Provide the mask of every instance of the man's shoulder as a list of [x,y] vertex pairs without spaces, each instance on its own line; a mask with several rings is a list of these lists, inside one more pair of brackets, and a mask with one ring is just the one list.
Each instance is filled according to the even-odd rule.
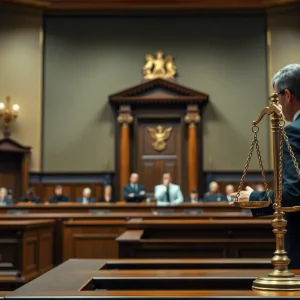
[[173,188],[180,189],[180,186],[176,184],[174,184],[172,183],[171,185]]
[[165,185],[162,184],[158,184],[160,185],[156,185],[155,188],[156,189],[157,188],[161,188]]
[[285,126],[285,130],[288,132],[293,131],[299,131],[300,129],[300,118],[297,118],[296,120],[292,122]]
[[286,126],[285,127],[285,131],[289,140],[293,147],[295,147],[295,144],[298,148],[300,144],[300,119],[296,119],[295,121],[291,123]]

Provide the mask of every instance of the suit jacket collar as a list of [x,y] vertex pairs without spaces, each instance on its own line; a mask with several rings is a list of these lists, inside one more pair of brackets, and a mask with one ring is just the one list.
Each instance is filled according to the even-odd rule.
[[299,118],[300,116],[300,110],[298,110],[295,114],[293,118],[293,122]]
[[[132,183],[129,184],[132,191],[138,191],[139,189],[139,184],[138,183],[134,184],[130,184]],[[136,185],[136,190],[135,188]],[[133,185],[135,186],[132,186]]]

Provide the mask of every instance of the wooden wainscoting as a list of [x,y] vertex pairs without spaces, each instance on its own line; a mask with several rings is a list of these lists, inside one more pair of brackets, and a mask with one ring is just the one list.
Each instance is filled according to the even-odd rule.
[[[226,193],[226,186],[230,184],[234,186],[234,190],[237,191],[238,191],[238,189],[240,182],[218,182],[219,186],[219,192],[225,195]],[[260,182],[246,182],[244,183],[244,187],[249,186],[255,189],[256,185],[258,184],[262,184],[261,180]],[[268,182],[268,187],[269,189],[273,189],[273,182]]]
[[[92,190],[92,194],[97,200],[103,196],[104,184],[100,182],[98,183],[62,183],[56,182],[58,183],[32,183],[31,186],[35,191],[36,195],[40,197],[42,203],[47,202],[52,195],[54,194],[54,190],[56,185],[62,185],[63,189],[65,195],[69,196],[71,202],[75,202],[77,198],[82,197],[82,193],[83,189],[87,187]],[[233,184],[235,191],[237,191],[240,182],[219,182],[220,192],[225,195],[225,189],[228,184]],[[257,183],[249,182],[251,183],[245,183],[244,187],[248,185],[255,189]],[[273,189],[273,183],[268,182],[269,189]],[[186,197],[189,195],[183,195]]]
[[126,230],[126,219],[124,218],[107,219],[89,220],[71,220],[63,222],[63,261],[73,258],[118,258],[118,244],[115,239]]
[[270,220],[266,219],[225,220],[183,219],[161,219],[133,218],[127,222],[126,226],[127,230],[120,236],[116,239],[119,245],[119,258],[267,258],[271,257],[275,246],[275,240],[272,231]]
[[96,183],[62,183],[56,182],[58,183],[31,183],[31,186],[34,190],[37,196],[40,197],[41,202],[47,202],[54,193],[55,186],[60,184],[63,188],[63,193],[68,196],[69,196],[70,200],[70,202],[75,202],[77,198],[82,197],[82,192],[84,188],[90,188],[92,191],[92,197],[96,198],[97,200],[101,197],[103,196],[103,186],[104,186],[102,182]]
[[55,221],[50,219],[51,220],[0,220],[0,257],[1,261],[0,266],[0,290],[12,290],[50,270],[53,266],[53,234]]

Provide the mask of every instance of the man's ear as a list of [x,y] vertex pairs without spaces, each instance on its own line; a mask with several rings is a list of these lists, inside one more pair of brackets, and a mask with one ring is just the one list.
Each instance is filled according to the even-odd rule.
[[286,89],[285,92],[286,97],[289,103],[291,103],[292,99],[292,92],[291,94],[290,90]]

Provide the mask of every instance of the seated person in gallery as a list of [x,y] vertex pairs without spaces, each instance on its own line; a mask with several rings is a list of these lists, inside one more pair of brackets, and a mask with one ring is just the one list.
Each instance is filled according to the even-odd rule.
[[233,185],[230,184],[226,186],[225,191],[226,195],[225,197],[228,202],[232,202],[234,200],[231,195],[233,192],[234,194],[234,189]]
[[112,194],[112,186],[110,185],[106,185],[104,188],[104,193],[103,197],[100,198],[99,202],[104,203],[113,203],[117,202],[113,199]]
[[65,195],[63,195],[63,190],[62,186],[58,185],[57,185],[54,190],[54,195],[49,199],[48,203],[54,204],[55,203],[69,202],[69,197]]
[[184,199],[182,193],[180,186],[172,183],[172,177],[170,172],[164,172],[162,176],[162,184],[158,185],[155,186],[154,192],[154,196],[157,202],[157,205],[164,206],[174,205],[178,205],[182,203]]
[[139,175],[136,173],[132,173],[129,179],[130,183],[123,187],[123,196],[127,203],[139,203],[146,199],[146,193],[144,187],[138,183],[139,181]]
[[216,202],[227,201],[227,199],[222,194],[218,192],[219,188],[219,186],[217,182],[214,181],[209,184],[209,192],[205,193],[204,198],[204,202]]
[[83,189],[83,196],[81,198],[77,198],[76,201],[76,202],[86,204],[95,203],[96,201],[96,199],[91,197],[91,195],[92,193],[90,188],[87,187]]
[[197,203],[202,202],[202,199],[199,198],[199,194],[198,194],[197,190],[193,189],[195,190],[193,190],[190,192],[190,196],[186,199],[185,198],[185,202],[193,203]]
[[34,204],[40,203],[40,201],[39,197],[36,197],[34,192],[32,188],[28,188],[28,189],[25,196],[21,198],[20,202],[25,203],[36,203]]
[[7,189],[3,187],[1,187],[0,190],[0,203],[1,207],[3,205],[11,205],[13,204],[13,200],[9,198],[8,197],[7,193]]
[[13,194],[13,190],[12,189],[8,189],[7,192],[7,198],[11,200],[13,202],[14,201],[13,198],[14,200]]

